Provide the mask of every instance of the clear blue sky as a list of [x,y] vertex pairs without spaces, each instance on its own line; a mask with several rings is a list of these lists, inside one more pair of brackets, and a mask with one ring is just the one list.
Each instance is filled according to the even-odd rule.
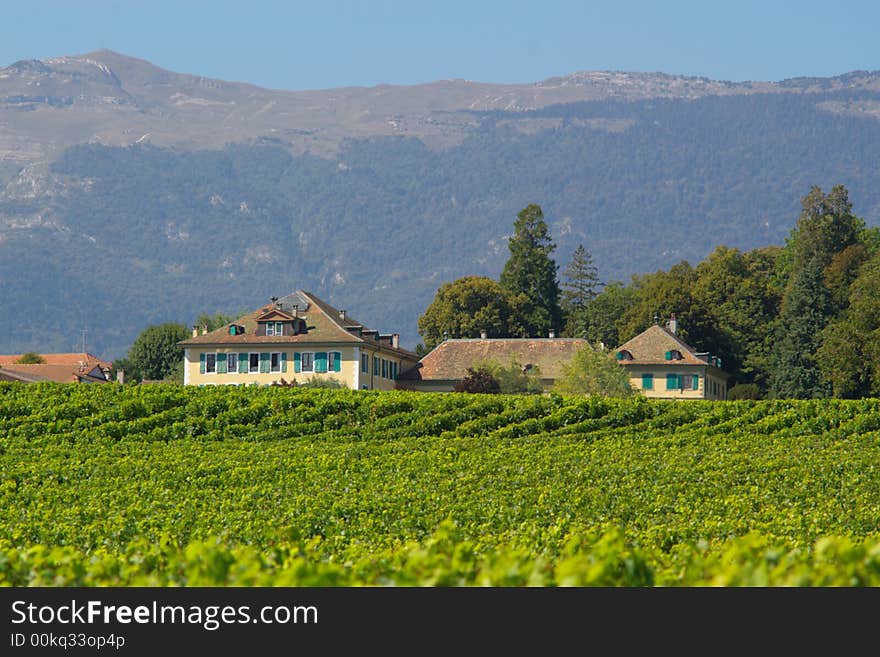
[[78,54],[104,47],[142,58],[171,70],[283,89],[308,89],[385,83],[408,84],[453,78],[492,82],[528,82],[582,70],[657,71],[732,80],[776,80],[799,76],[830,76],[853,70],[880,70],[880,2],[844,0],[729,0],[662,0],[571,0],[482,0],[316,0],[312,2],[251,0],[0,0],[0,67],[22,59]]

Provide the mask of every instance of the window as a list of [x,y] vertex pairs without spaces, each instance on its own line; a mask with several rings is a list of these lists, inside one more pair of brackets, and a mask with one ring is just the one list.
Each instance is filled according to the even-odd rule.
[[270,372],[275,373],[281,371],[281,356],[280,352],[272,352],[270,358]]
[[682,380],[680,375],[670,373],[666,375],[666,390],[674,390],[682,388]]
[[379,376],[380,370],[380,360],[378,356],[374,356],[373,359],[373,373],[375,376]]
[[382,378],[388,378],[388,374],[387,369],[388,361],[384,359],[381,359],[381,374]]
[[266,324],[266,335],[269,336],[274,336],[274,323],[270,322]]
[[617,352],[616,357],[617,360],[633,360],[632,353],[624,349]]
[[205,363],[206,363],[205,372],[208,373],[216,373],[216,353],[207,353]]
[[311,352],[304,352],[300,355],[301,369],[302,372],[314,372],[314,354]]
[[238,354],[234,352],[226,354],[227,362],[227,369],[229,373],[236,373],[238,370]]
[[647,390],[653,390],[653,373],[646,373],[642,375],[642,389]]
[[328,352],[328,362],[327,371],[334,372],[339,372],[341,368],[340,369],[340,364],[341,356],[340,352]]
[[259,353],[250,352],[249,355],[249,367],[248,371],[251,373],[259,373]]
[[361,373],[369,373],[369,354],[361,354]]
[[398,372],[398,363],[396,362],[391,362],[390,365],[390,377],[392,380],[396,380]]

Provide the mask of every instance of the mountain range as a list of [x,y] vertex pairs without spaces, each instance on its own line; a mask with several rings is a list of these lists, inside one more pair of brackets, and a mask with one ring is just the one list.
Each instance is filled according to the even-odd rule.
[[831,78],[800,78],[774,82],[729,82],[656,73],[579,72],[530,84],[492,84],[453,79],[412,86],[385,85],[308,91],[282,91],[166,71],[145,61],[103,49],[85,55],[21,61],[0,69],[0,307],[12,325],[0,335],[0,352],[67,351],[79,346],[85,329],[89,350],[108,358],[123,356],[134,337],[151,322],[193,321],[200,312],[237,313],[299,288],[310,290],[382,331],[399,331],[406,347],[418,342],[416,321],[440,284],[468,274],[498,275],[507,256],[506,240],[518,211],[529,203],[541,204],[557,246],[556,261],[563,267],[579,242],[591,252],[604,281],[667,267],[684,258],[696,263],[719,244],[745,249],[783,241],[797,220],[800,199],[814,185],[846,184],[857,213],[872,225],[880,223],[880,72],[857,71]]

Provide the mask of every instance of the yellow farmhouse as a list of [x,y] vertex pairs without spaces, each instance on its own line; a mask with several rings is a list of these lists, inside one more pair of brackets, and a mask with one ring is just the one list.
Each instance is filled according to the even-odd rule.
[[209,332],[202,327],[194,327],[192,337],[179,343],[184,349],[184,383],[188,385],[268,385],[294,381],[301,383],[311,379],[336,379],[352,389],[394,389],[398,375],[418,361],[417,355],[399,346],[399,334],[382,334],[363,325],[310,293],[298,290],[282,298],[273,297],[269,303],[223,327]]
[[722,400],[727,398],[727,383],[730,376],[721,369],[721,359],[706,353],[696,352],[676,336],[677,325],[673,314],[667,328],[655,324],[614,350],[618,363],[629,371],[631,385],[647,397],[667,399],[699,399]]

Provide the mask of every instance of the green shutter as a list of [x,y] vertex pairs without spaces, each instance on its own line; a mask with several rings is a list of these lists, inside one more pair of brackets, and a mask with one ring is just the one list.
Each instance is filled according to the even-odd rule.
[[206,354],[201,352],[200,357],[200,373],[205,375],[206,371]]
[[259,371],[262,373],[268,373],[270,370],[270,354],[267,352],[260,352],[260,362]]
[[642,388],[646,390],[653,390],[653,374],[646,373],[642,375]]
[[699,375],[693,375],[692,381],[693,383],[693,390],[698,390],[699,388]]
[[317,373],[322,373],[327,372],[327,352],[316,352],[314,359],[314,371]]
[[616,355],[616,359],[618,360],[622,360],[623,358],[623,353],[621,352],[617,352]]
[[666,376],[666,390],[673,390],[679,388],[678,381],[678,375],[669,372]]
[[282,352],[281,357],[281,372],[286,374],[287,370],[287,352]]
[[341,352],[333,352],[334,356],[333,369],[332,371],[337,372],[341,372]]
[[217,353],[217,373],[227,373],[227,360],[226,353]]
[[238,373],[248,373],[249,365],[249,354],[246,352],[242,353],[239,353],[238,368]]
[[294,372],[298,373],[301,372],[301,357],[299,352],[294,352],[293,356],[294,362]]
[[665,360],[671,360],[672,358],[672,352],[670,351],[666,351],[665,354]]

